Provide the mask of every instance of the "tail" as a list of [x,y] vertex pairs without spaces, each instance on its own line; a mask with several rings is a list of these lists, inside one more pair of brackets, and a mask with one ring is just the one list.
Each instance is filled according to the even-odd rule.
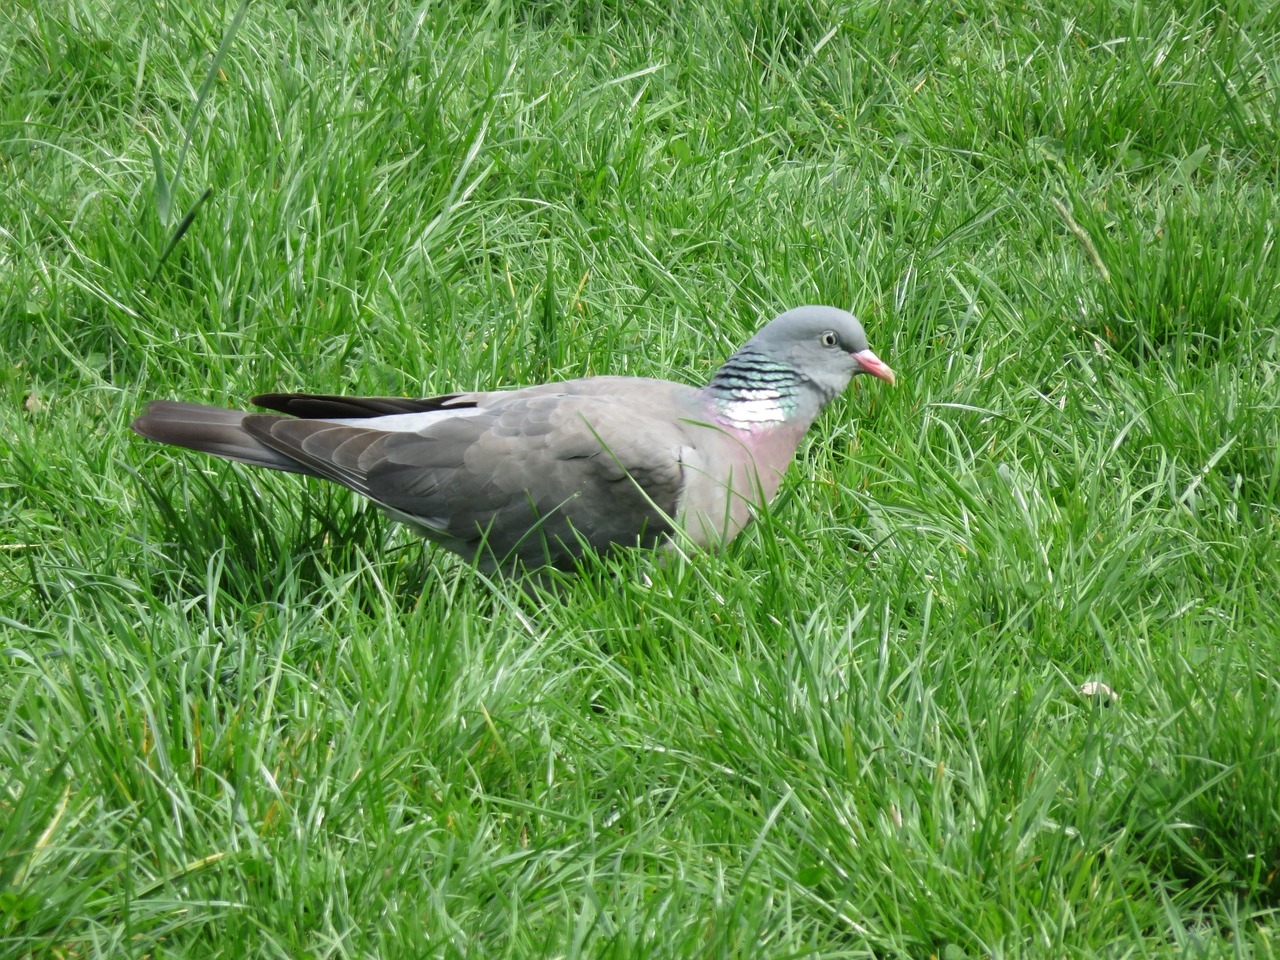
[[312,475],[316,474],[297,461],[264,445],[245,430],[241,422],[248,416],[259,416],[245,412],[183,402],[153,401],[146,412],[132,423],[131,430],[146,438],[263,468]]

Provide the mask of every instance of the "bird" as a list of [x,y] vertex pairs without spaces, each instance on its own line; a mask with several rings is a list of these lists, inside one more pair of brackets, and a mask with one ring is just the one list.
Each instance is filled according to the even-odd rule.
[[730,543],[775,496],[799,444],[816,417],[861,373],[895,384],[895,372],[869,348],[864,328],[852,312],[810,304],[778,314],[726,360],[703,387],[638,377],[597,376],[504,390],[454,393],[424,399],[272,393],[250,398],[266,414],[167,400],[154,400],[130,427],[142,437],[253,466],[323,478],[362,494],[395,519],[488,572],[576,568],[585,554],[635,546],[670,550],[681,541],[712,550]]

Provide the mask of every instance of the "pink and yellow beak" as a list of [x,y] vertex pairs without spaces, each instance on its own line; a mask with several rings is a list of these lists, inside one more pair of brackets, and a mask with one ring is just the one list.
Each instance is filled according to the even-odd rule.
[[885,364],[872,350],[868,349],[851,354],[859,364],[863,372],[883,380],[892,386],[895,382],[895,375],[891,368]]

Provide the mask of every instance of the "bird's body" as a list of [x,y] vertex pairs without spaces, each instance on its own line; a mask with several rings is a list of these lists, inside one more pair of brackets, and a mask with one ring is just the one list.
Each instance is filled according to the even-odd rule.
[[715,547],[729,542],[775,494],[797,446],[814,418],[857,372],[870,372],[892,383],[893,374],[867,347],[862,329],[851,315],[833,308],[806,307],[779,316],[729,360],[702,389],[652,378],[596,377],[502,391],[456,394],[419,400],[277,394],[254,397],[253,403],[278,412],[260,414],[157,400],[132,426],[142,436],[263,467],[318,476],[362,493],[425,536],[487,568],[571,567],[587,548],[662,544],[680,529],[697,546]]

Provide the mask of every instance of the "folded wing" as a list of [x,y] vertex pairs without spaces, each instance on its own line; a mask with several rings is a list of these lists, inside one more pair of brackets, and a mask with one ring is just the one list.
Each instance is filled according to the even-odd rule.
[[634,399],[536,387],[512,392],[458,395],[420,400],[269,395],[254,401],[285,414],[255,414],[187,404],[155,402],[134,426],[144,436],[258,466],[322,477],[364,494],[429,537],[468,557],[480,554],[488,566],[516,559],[528,565],[570,566],[585,545],[601,550],[614,545],[654,544],[673,528],[685,479],[681,451],[689,441],[680,423],[667,416],[646,417]]

